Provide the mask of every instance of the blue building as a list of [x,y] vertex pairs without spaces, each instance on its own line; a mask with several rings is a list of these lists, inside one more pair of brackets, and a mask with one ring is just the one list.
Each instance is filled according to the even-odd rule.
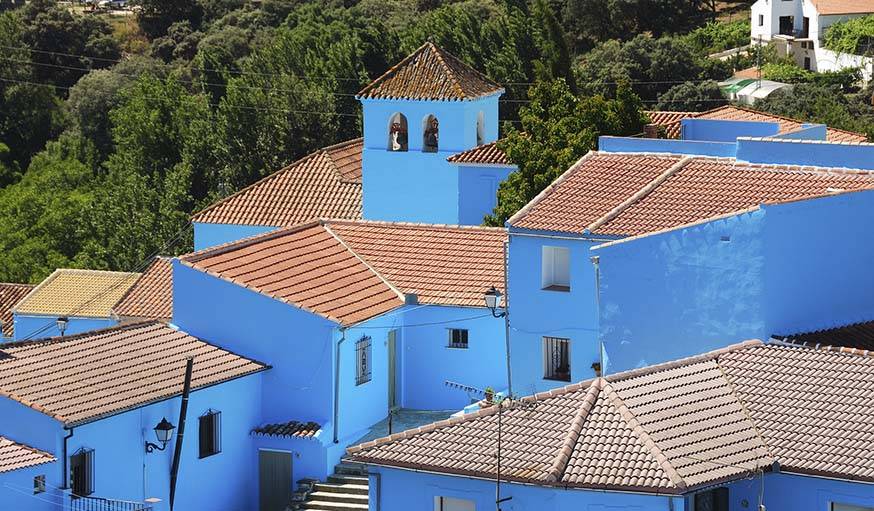
[[498,499],[502,510],[620,509],[625,510],[711,510],[744,511],[752,509],[856,511],[874,509],[874,458],[867,440],[872,423],[868,394],[858,390],[874,376],[874,359],[864,353],[844,353],[750,341],[701,355],[590,380],[484,409],[478,412],[349,448],[350,461],[368,465],[372,486],[381,490],[371,497],[370,510],[471,511],[493,509]]
[[[675,266],[689,247],[679,248],[675,260],[649,264],[659,254],[646,242],[609,245],[613,241],[649,234],[724,215],[744,211],[761,204],[833,195],[837,192],[874,188],[872,146],[867,144],[834,144],[822,140],[828,133],[823,125],[807,125],[781,135],[779,123],[771,123],[688,119],[683,121],[684,140],[601,137],[598,150],[585,156],[508,221],[510,239],[508,268],[513,392],[520,394],[541,391],[595,375],[603,369],[618,371],[667,360],[745,338],[768,337],[771,332],[749,331],[739,338],[741,328],[716,332],[690,320],[676,321],[676,316],[657,317],[650,312],[670,306],[646,289],[645,283],[667,274],[677,288],[703,285],[697,280],[690,280]],[[659,321],[687,330],[683,338],[672,338],[670,346],[641,337],[633,345],[622,331],[634,324]],[[618,249],[635,253],[635,261],[624,275],[608,258]],[[777,229],[767,231],[776,244],[802,225],[787,220]],[[834,310],[807,309],[809,322],[824,321]],[[765,241],[757,237],[732,244],[749,251]],[[713,279],[706,284],[715,306],[717,290],[727,283]],[[865,195],[851,195],[845,199],[864,209]],[[678,308],[698,312],[693,296]],[[600,286],[592,256],[600,256]],[[800,272],[805,258],[799,256],[784,264],[797,263]],[[776,309],[781,301],[774,295],[767,297]],[[743,281],[763,285],[753,274]],[[700,345],[712,333],[715,344]],[[618,248],[593,251],[599,244]],[[790,324],[788,315],[773,325]],[[796,222],[807,220],[793,213]],[[655,331],[642,329],[649,338]],[[786,206],[794,211],[804,206]]]
[[[5,440],[0,441],[0,499],[3,509],[51,510],[100,508],[135,510],[169,510],[173,459],[178,456],[175,509],[239,510],[256,508],[259,490],[256,479],[240,475],[257,471],[257,452],[250,431],[260,423],[261,372],[269,367],[218,348],[160,322],[144,322],[75,335],[3,344],[0,354],[0,414]],[[194,359],[184,441],[180,439],[180,407],[188,358]],[[166,444],[156,435],[163,418],[173,426]]]
[[58,269],[33,289],[13,307],[14,340],[28,340],[60,335],[69,335],[112,326],[119,322],[112,312],[112,308],[119,300],[134,284],[141,274],[135,273],[73,269]]
[[327,147],[302,159],[194,215],[195,249],[199,250],[277,229],[297,225],[317,218],[360,219],[470,225],[479,225],[495,206],[498,185],[515,168],[494,145],[499,135],[498,100],[505,89],[429,41],[366,87],[357,96],[363,107],[363,137]]
[[[485,306],[484,294],[491,286],[501,288],[504,281],[503,259],[506,230],[498,228],[439,226],[435,225],[333,220],[317,221],[192,254],[174,262],[173,322],[187,331],[247,357],[268,361],[274,369],[263,376],[262,426],[257,435],[265,444],[300,454],[293,468],[294,479],[322,479],[331,474],[345,447],[367,435],[395,409],[446,410],[445,416],[471,403],[471,396],[446,385],[447,380],[478,387],[506,388],[505,324]],[[290,430],[296,432],[303,426],[306,434],[276,435],[270,432]]]

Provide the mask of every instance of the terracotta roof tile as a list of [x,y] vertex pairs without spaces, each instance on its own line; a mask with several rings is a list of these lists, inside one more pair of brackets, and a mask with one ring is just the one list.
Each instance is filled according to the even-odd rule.
[[0,283],[0,326],[2,326],[2,335],[5,337],[12,337],[14,327],[13,308],[36,286],[28,284],[4,283]]
[[811,0],[815,6],[820,15],[866,14],[869,13],[874,13],[874,0]]
[[[726,105],[702,112],[680,112],[654,111],[647,112],[654,124],[658,124],[665,127],[667,138],[679,138],[681,134],[681,120],[687,118],[695,118],[721,120],[767,122],[778,122],[780,126],[779,133],[787,133],[795,131],[802,127],[803,121],[732,105]],[[832,128],[827,128],[827,140],[831,142],[867,142],[867,136],[863,134]]]
[[356,96],[360,99],[448,100],[472,100],[504,91],[501,86],[449,53],[430,42],[426,42],[410,55],[394,66],[359,92]]
[[119,301],[112,310],[117,316],[128,318],[142,318],[168,320],[172,318],[173,308],[173,301],[172,259],[165,257],[156,257],[136,282]]
[[361,217],[362,198],[361,183],[361,158],[363,143],[359,138],[322,149],[305,157],[195,214],[192,218],[192,222],[282,227],[292,226],[320,217],[356,219]]
[[112,308],[136,281],[140,277],[139,273],[70,269],[58,269],[27,294],[13,309],[15,313],[27,315],[59,315],[83,317],[110,317]]
[[262,425],[252,430],[253,434],[266,436],[285,437],[310,438],[315,436],[321,429],[321,425],[314,422],[308,422],[290,421],[283,423],[275,423]]
[[42,340],[7,343],[0,347],[0,394],[55,418],[67,425],[80,424],[181,394],[186,358],[194,357],[192,390],[265,370],[267,366],[221,349],[157,321],[150,321],[69,336]]
[[[776,459],[784,471],[874,481],[874,419],[868,390],[874,382],[874,358],[750,341],[702,355],[583,382],[520,400],[523,405],[503,412],[502,474],[509,480],[572,487],[678,493],[748,476],[759,470],[769,470]],[[470,414],[393,435],[347,449],[352,461],[403,468],[493,478],[495,471],[496,406]]]
[[15,442],[7,438],[0,436],[0,473],[26,468],[56,461],[56,458],[52,455],[43,451]]
[[506,230],[502,228],[469,227],[361,221],[326,221],[326,226],[391,284],[405,294],[416,294],[420,303],[483,307],[483,293],[490,287],[503,288],[504,278],[503,245],[507,238]]
[[783,341],[802,345],[817,346],[821,345],[852,348],[874,352],[874,321],[868,321],[838,327],[802,333],[773,335],[773,337]]
[[680,162],[682,157],[674,155],[629,155],[592,152],[585,156],[511,218],[509,222],[512,226],[526,229],[581,233],[590,225],[654,180],[660,175]]
[[639,194],[611,218],[591,225],[592,232],[607,235],[638,235],[670,228],[741,210],[764,203],[772,203],[825,196],[836,191],[868,189],[874,188],[874,172],[857,172],[784,166],[765,166],[740,163],[733,160],[709,158],[691,158],[650,190]]
[[293,228],[277,231],[220,247],[199,252],[182,258],[183,263],[320,315],[344,325],[352,324],[388,311],[404,304],[397,292],[318,221]]
[[446,161],[458,164],[477,164],[500,165],[511,166],[513,165],[509,160],[505,152],[498,147],[498,141],[491,143],[480,145],[469,150],[450,156]]

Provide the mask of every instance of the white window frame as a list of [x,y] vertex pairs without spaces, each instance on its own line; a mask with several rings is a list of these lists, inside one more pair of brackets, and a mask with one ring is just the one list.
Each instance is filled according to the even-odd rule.
[[[447,347],[451,349],[469,349],[469,330],[460,328],[447,328],[448,336],[448,342]],[[463,332],[463,343],[457,342],[454,339],[454,332]]]
[[543,245],[541,252],[541,289],[546,290],[567,292],[571,290],[570,248],[558,246],[549,246]]

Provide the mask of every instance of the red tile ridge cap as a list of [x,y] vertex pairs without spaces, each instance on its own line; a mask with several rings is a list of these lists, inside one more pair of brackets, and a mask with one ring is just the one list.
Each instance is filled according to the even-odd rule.
[[253,244],[320,225],[320,219],[314,219],[309,221],[289,227],[278,228],[270,231],[231,241],[187,254],[177,258],[184,263],[191,263],[199,261],[205,258],[220,255],[227,252],[250,246]]
[[671,166],[658,176],[614,208],[588,226],[585,230],[593,234],[599,228],[619,215],[625,210],[648,195],[674,174],[683,168],[695,158],[691,156],[684,156],[678,162]]
[[604,387],[605,395],[626,423],[633,431],[638,438],[644,445],[647,450],[655,459],[664,473],[675,487],[682,492],[686,490],[688,486],[676,469],[627,406],[624,401],[609,381]]
[[[402,303],[406,303],[406,294],[400,290],[380,273],[350,246],[338,235],[332,230],[328,224],[320,222],[320,225],[343,247],[349,252],[384,284],[396,294],[398,298]],[[371,318],[369,318],[361,321],[368,321]]]
[[855,356],[870,357],[874,357],[874,350],[870,350],[819,343],[807,341],[802,341],[790,340],[786,338],[776,337],[772,337],[768,344],[789,347],[810,349],[820,351],[845,354]]
[[772,464],[778,459],[771,451],[771,447],[764,437],[758,425],[754,419],[752,414],[749,410],[746,402],[737,393],[736,387],[720,363],[717,361],[716,366],[719,371],[721,376],[730,390],[731,395],[738,404],[741,409],[744,416],[755,433],[756,437],[766,453]]
[[373,220],[363,219],[342,219],[320,218],[316,220],[325,225],[329,225],[333,224],[340,225],[366,225],[420,229],[468,230],[473,231],[498,231],[507,232],[507,227],[495,226],[449,224],[423,223],[416,222]]
[[573,164],[569,169],[564,172],[507,220],[505,224],[513,225],[524,217],[529,211],[573,174],[589,159],[598,154],[610,154],[608,153],[601,153],[598,151],[590,150]]
[[764,141],[780,143],[802,144],[813,145],[854,146],[874,146],[874,143],[868,142],[833,141],[824,140],[798,139],[782,138],[778,136],[770,136],[760,137],[744,136],[736,138],[739,141]]
[[461,97],[465,97],[464,90],[459,83],[457,78],[439,50],[431,41],[427,41],[423,46],[430,46],[433,51],[434,51],[436,59],[441,63],[457,94]]
[[599,377],[593,381],[589,387],[577,412],[568,429],[567,434],[547,474],[547,482],[552,483],[556,483],[560,480],[566,469],[578,440],[586,419],[591,411],[599,396],[605,384],[605,380]]
[[[738,105],[733,105],[729,104],[699,113],[698,115],[702,115],[715,112],[724,109],[731,108],[754,114],[763,115],[787,121],[802,124],[818,124],[797,119],[773,113],[756,110],[751,108]],[[834,131],[857,136],[864,137],[866,136],[862,133],[827,126],[827,129]]]

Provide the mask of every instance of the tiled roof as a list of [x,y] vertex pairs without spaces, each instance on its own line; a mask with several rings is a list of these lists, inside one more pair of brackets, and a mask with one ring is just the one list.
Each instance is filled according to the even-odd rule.
[[430,42],[426,42],[411,54],[364,88],[356,95],[360,99],[446,100],[470,100],[504,91],[501,86],[449,53]]
[[503,245],[507,238],[506,229],[468,226],[455,226],[359,221],[326,221],[327,227],[387,281],[404,294],[416,294],[420,303],[480,307],[484,306],[483,293],[490,287],[503,288],[504,278]]
[[608,213],[663,173],[680,162],[681,157],[672,155],[629,155],[592,152],[585,156],[512,217],[508,221],[514,227],[530,229],[581,233],[592,223]]
[[480,145],[469,150],[451,156],[446,160],[451,163],[462,164],[477,164],[500,165],[511,166],[513,165],[509,160],[505,152],[499,148],[496,142]]
[[73,269],[58,269],[32,290],[12,309],[16,313],[26,315],[60,315],[80,317],[109,317],[112,308],[141,275],[136,273]]
[[362,200],[361,181],[361,160],[363,141],[359,138],[322,149],[305,157],[195,214],[192,218],[192,222],[281,227],[293,226],[320,217],[356,219],[361,217]]
[[360,322],[403,305],[405,295],[416,294],[419,303],[483,307],[483,294],[490,286],[503,287],[503,246],[507,232],[501,228],[339,220],[321,220],[293,228],[277,231],[183,257],[183,263],[345,325]]
[[844,347],[870,351],[874,352],[874,321],[867,321],[833,328],[801,333],[773,335],[773,337],[780,340],[797,344],[813,346],[827,346]]
[[[653,123],[664,126],[667,138],[679,138],[681,133],[681,120],[687,118],[695,118],[721,120],[765,122],[778,122],[780,126],[779,133],[788,133],[800,129],[804,123],[798,120],[733,105],[726,105],[703,112],[675,112],[655,111],[647,112]],[[831,142],[867,142],[867,135],[828,127],[827,132],[827,140]]]
[[869,13],[874,13],[874,0],[811,0],[820,15],[866,14]]
[[277,231],[220,247],[199,252],[181,259],[182,263],[196,268],[345,325],[352,324],[388,311],[403,304],[400,295],[375,272],[318,221],[293,228]]
[[13,320],[13,308],[36,286],[28,284],[4,283],[0,283],[0,326],[2,326],[2,335],[5,337],[12,337],[14,325]]
[[187,357],[194,357],[192,390],[265,370],[267,366],[216,347],[157,321],[148,321],[75,335],[40,340],[7,343],[0,347],[0,394],[46,414],[68,425],[81,424],[181,394]]
[[160,256],[155,258],[146,270],[114,307],[113,312],[120,317],[157,319],[168,320],[172,318],[173,308],[173,301],[172,259]]
[[281,437],[290,437],[307,438],[314,437],[320,431],[321,427],[318,423],[312,422],[289,421],[285,423],[266,424],[253,429],[252,433],[257,435]]
[[874,172],[849,172],[808,169],[786,166],[763,166],[746,164],[727,159],[705,158],[690,158],[654,186],[637,194],[634,198],[608,216],[591,225],[590,230],[595,233],[609,235],[638,235],[674,227],[763,204],[826,196],[833,192],[874,188]]
[[[680,493],[767,470],[778,460],[783,471],[874,481],[874,420],[868,391],[874,381],[874,358],[750,341],[702,355],[592,380],[521,399],[521,405],[503,411],[501,475],[509,480],[543,485],[669,493]],[[497,425],[496,405],[473,413],[400,433],[347,449],[352,461],[378,465],[494,479],[496,467],[494,454]]]
[[874,172],[775,165],[751,165],[724,158],[671,156],[647,154],[591,153],[558,179],[546,190],[509,220],[514,227],[576,233],[588,232],[607,236],[632,236],[675,227],[721,215],[739,211],[764,203],[772,203],[825,196],[837,192],[874,188]]
[[50,454],[28,446],[14,442],[7,438],[0,436],[0,473],[26,468],[56,461],[56,458]]

